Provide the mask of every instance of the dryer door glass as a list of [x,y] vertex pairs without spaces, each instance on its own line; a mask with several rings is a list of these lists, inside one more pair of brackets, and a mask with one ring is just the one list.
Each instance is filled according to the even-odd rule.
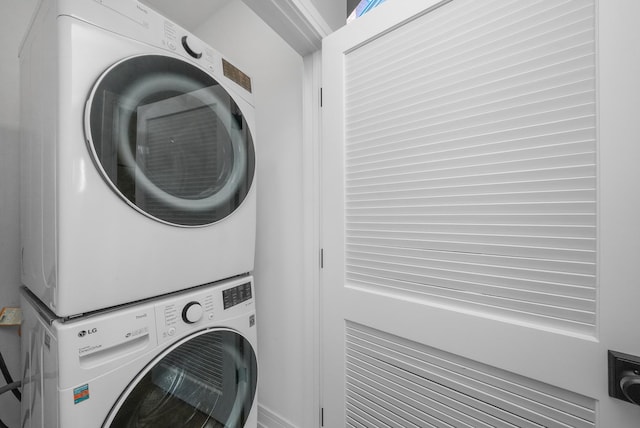
[[187,338],[171,348],[145,369],[137,379],[130,385],[112,411],[104,426],[116,428],[202,428],[244,428],[255,398],[257,375],[256,356],[249,342],[237,333],[227,330],[208,330]]
[[90,151],[101,174],[116,193],[137,210],[162,222],[183,226],[202,226],[216,222],[227,216],[240,206],[250,189],[254,173],[254,149],[251,134],[240,108],[226,90],[206,72],[180,59],[159,55],[143,55],[129,58],[117,63],[103,73],[90,94],[85,115],[85,130]]

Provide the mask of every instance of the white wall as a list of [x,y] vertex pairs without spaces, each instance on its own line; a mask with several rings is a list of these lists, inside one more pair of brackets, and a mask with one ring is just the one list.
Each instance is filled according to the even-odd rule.
[[317,413],[309,410],[309,380],[313,376],[305,347],[308,339],[305,334],[308,316],[304,304],[310,284],[305,284],[303,247],[302,128],[302,107],[303,59],[242,2],[235,0],[196,30],[196,34],[223,54],[233,63],[253,78],[257,124],[256,146],[258,167],[258,214],[255,276],[257,305],[259,373],[259,389],[258,398],[261,408],[259,419],[262,425],[269,428],[292,427],[306,428],[312,426]]
[[[0,39],[3,43],[3,48],[0,52],[0,308],[7,306],[19,306],[20,264],[19,216],[19,147],[18,143],[19,133],[19,71],[18,50],[37,0],[3,0],[0,4]],[[0,327],[0,349],[15,381],[20,379],[19,346],[18,328],[14,327]],[[0,395],[0,419],[11,428],[19,426],[19,404],[11,393]],[[0,377],[0,386],[4,385],[4,379]]]
[[333,0],[329,1],[325,0],[311,0],[316,9],[318,10],[332,30],[336,30],[346,24],[347,8],[346,0],[338,0],[340,1]]

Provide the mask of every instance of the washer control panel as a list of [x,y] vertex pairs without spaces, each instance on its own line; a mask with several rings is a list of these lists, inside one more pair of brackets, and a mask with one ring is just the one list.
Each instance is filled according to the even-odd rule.
[[182,318],[185,323],[189,324],[193,324],[197,322],[202,318],[204,310],[201,304],[197,301],[193,301],[185,305],[182,311]]
[[252,283],[248,282],[232,288],[227,289],[222,292],[224,309],[228,309],[252,298],[251,284]]
[[247,305],[253,304],[252,279],[243,278],[226,284],[205,286],[172,296],[166,299],[160,300],[155,306],[157,325],[157,336],[160,343],[182,335],[183,333],[211,326],[215,326],[217,322],[229,317],[236,316],[238,311],[243,311]]

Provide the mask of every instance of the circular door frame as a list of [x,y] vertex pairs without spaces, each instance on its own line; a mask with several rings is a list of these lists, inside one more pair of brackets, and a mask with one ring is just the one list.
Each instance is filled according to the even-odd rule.
[[[116,195],[136,211],[158,222],[172,226],[190,228],[207,227],[225,219],[242,206],[255,184],[256,165],[255,160],[255,149],[250,127],[248,127],[250,138],[246,140],[246,145],[251,147],[244,148],[245,143],[235,130],[229,127],[225,120],[220,120],[230,138],[234,157],[234,165],[231,169],[230,175],[221,189],[205,199],[195,200],[180,198],[164,191],[154,184],[137,165],[130,147],[126,144],[126,149],[121,150],[122,142],[118,146],[118,153],[122,155],[126,163],[136,169],[136,178],[142,180],[142,186],[151,194],[157,197],[161,195],[162,200],[172,206],[180,208],[187,206],[194,209],[213,208],[230,200],[241,183],[242,175],[246,172],[248,167],[252,167],[251,178],[247,191],[242,200],[234,210],[223,217],[209,223],[190,225],[171,222],[150,214],[127,198],[110,178],[99,159],[92,136],[91,117],[93,103],[98,89],[105,78],[116,68],[126,62],[137,58],[154,57],[163,57],[175,60],[197,69],[208,76],[222,88],[233,102],[237,104],[230,90],[210,73],[197,65],[180,57],[163,53],[149,53],[129,56],[117,61],[104,70],[93,84],[85,105],[84,114],[84,131],[86,144],[92,161],[102,178]],[[219,102],[215,105],[221,107],[226,115],[233,116],[230,110],[223,102]],[[247,160],[247,149],[253,153],[254,162],[252,166]],[[120,128],[120,134],[126,136],[125,140],[130,141],[124,128]],[[208,98],[218,100],[217,95],[208,92]],[[239,162],[243,162],[242,167],[235,165]],[[153,77],[157,80],[162,80],[162,77]],[[186,85],[186,78],[180,83]],[[205,105],[210,105],[206,101],[202,100]],[[143,87],[138,90],[143,92]]]
[[[247,342],[256,362],[256,370],[255,377],[257,386],[258,373],[257,356],[255,349],[255,345],[245,336],[240,332],[234,329],[222,327],[209,327],[191,333],[172,343],[145,365],[128,384],[127,386],[118,397],[106,417],[101,428],[110,428],[110,425],[118,414],[119,411],[130,396],[132,392],[140,382],[159,362],[176,349],[185,343],[199,336],[210,333],[221,332],[228,332],[236,334]],[[256,406],[257,387],[253,391],[251,399],[251,407],[252,409]],[[237,399],[233,407],[235,408],[238,402]],[[240,397],[239,393],[236,397]]]

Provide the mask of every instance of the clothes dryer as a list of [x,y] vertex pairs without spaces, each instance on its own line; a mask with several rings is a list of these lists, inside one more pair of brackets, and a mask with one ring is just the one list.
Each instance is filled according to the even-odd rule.
[[22,428],[125,428],[130,427],[145,428],[255,428],[257,423],[256,393],[257,377],[255,308],[252,277],[243,277],[216,285],[200,287],[168,296],[93,314],[72,320],[59,319],[26,288],[22,288],[22,304],[24,312],[22,357],[23,361]]
[[59,316],[71,316],[164,294],[250,272],[254,264],[256,194],[252,79],[192,34],[135,0],[46,0],[40,4],[21,51],[21,133],[22,183],[21,216],[23,283]]

